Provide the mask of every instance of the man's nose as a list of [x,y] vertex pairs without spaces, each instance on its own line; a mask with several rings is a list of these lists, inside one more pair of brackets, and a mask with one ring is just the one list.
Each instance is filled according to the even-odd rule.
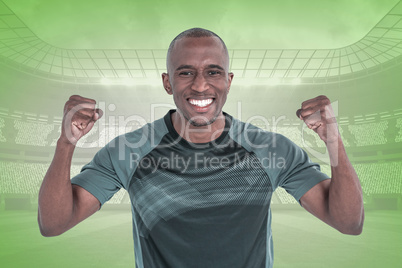
[[208,89],[209,87],[208,82],[202,74],[199,74],[195,75],[191,88],[196,91],[201,92],[202,92]]

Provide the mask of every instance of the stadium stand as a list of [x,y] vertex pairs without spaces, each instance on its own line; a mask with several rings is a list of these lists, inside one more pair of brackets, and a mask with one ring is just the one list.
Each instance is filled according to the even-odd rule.
[[[377,194],[395,194],[402,195],[402,162],[392,161],[393,162],[375,163],[367,163],[355,164],[354,167],[358,175],[362,185],[363,192],[365,196],[369,196]],[[296,204],[297,202],[293,197],[286,192],[283,188],[279,187],[275,192],[279,198],[282,204]],[[330,167],[327,165],[322,165],[321,168],[324,173],[330,174]]]
[[[49,164],[47,163],[25,163],[5,161],[0,161],[0,194],[4,195],[17,194],[17,195],[24,194],[29,194],[33,198],[37,197],[42,180],[47,171]],[[113,204],[120,204],[125,194],[124,188],[114,195],[112,199],[107,202]],[[79,173],[82,167],[81,165],[72,165],[71,170],[71,176],[74,176]]]
[[30,194],[34,196],[38,194],[39,187],[48,168],[48,164],[42,163],[26,163],[10,162],[0,161],[0,194]]
[[[37,121],[18,119],[11,120],[4,117],[0,116],[0,142],[11,142],[6,138],[5,131],[13,133],[14,144],[34,146],[55,146],[58,138],[61,132],[61,125],[58,123],[46,123]],[[402,118],[396,118],[396,125],[398,132],[387,133],[389,124],[394,124],[395,119],[386,119],[373,122],[354,124],[347,124],[339,125],[339,130],[344,142],[346,148],[356,146],[361,147],[368,146],[389,144],[402,141]],[[77,146],[81,147],[100,148],[117,136],[140,128],[141,124],[136,124],[131,126],[110,126],[106,125],[100,126],[95,126],[91,133],[80,141]],[[289,138],[299,146],[304,147],[325,147],[325,145],[314,132],[306,127],[302,127],[299,121],[299,126],[292,125],[276,127],[273,131],[281,134]],[[391,138],[386,138],[391,135]]]
[[47,146],[47,139],[48,135],[52,132],[54,128],[53,124],[40,123],[36,122],[25,122],[21,120],[14,120],[14,127],[17,133],[15,140],[16,144],[26,145],[41,146]]
[[[24,163],[4,161],[0,161],[0,194],[28,194],[35,198],[38,194],[39,188],[48,167],[48,163]],[[362,184],[363,191],[365,195],[380,194],[402,194],[402,163],[394,161],[393,162],[377,163],[371,163],[355,164],[354,166]],[[286,192],[283,188],[279,187],[275,192],[277,196],[282,204],[297,204],[296,200]],[[123,188],[119,192],[114,195],[112,199],[108,201],[108,204],[121,204],[126,192]],[[73,165],[71,169],[71,175],[73,176],[79,173],[82,165]],[[329,166],[321,165],[323,172],[329,174]],[[130,200],[125,200],[126,204]]]
[[[43,122],[39,120],[27,120],[23,118],[15,119],[0,115],[0,142],[9,145],[11,144],[37,147],[54,147],[61,132],[61,126],[59,122],[55,121]],[[402,118],[398,117],[394,117],[371,122],[362,122],[358,124],[340,124],[339,129],[346,148],[364,147],[384,145],[390,145],[394,143],[400,143],[402,140]],[[118,135],[139,129],[138,128],[142,126],[138,123],[130,126],[104,125],[95,126],[91,133],[79,141],[77,147],[82,148],[101,148]],[[300,122],[295,121],[294,123],[284,126],[277,127],[272,130],[289,138],[298,145],[303,148],[320,148],[324,149],[325,145],[314,132],[306,127],[302,127]]]
[[349,131],[354,135],[356,142],[356,146],[361,146],[378,145],[385,144],[387,141],[385,137],[385,131],[388,126],[388,121],[382,121],[380,122],[370,123],[366,123],[351,125],[348,126]]
[[395,142],[402,142],[402,118],[398,118],[397,121],[396,127],[400,129],[399,130],[396,137],[395,138]]
[[[49,163],[40,162],[36,163],[12,162],[14,161],[0,160],[0,194],[29,194],[33,196],[38,194],[39,186],[48,167]],[[392,161],[394,162],[376,163],[363,163],[355,164],[355,168],[361,180],[363,186],[363,190],[366,195],[375,194],[402,194],[402,162]],[[0,117],[0,130],[5,129],[5,122],[14,122],[13,126],[15,131],[15,144],[22,145],[26,145],[23,150],[35,150],[36,147],[52,146],[56,145],[51,140],[56,140],[59,133],[56,129],[60,129],[60,125],[33,121],[26,122],[21,119],[11,121],[4,118]],[[399,129],[402,124],[402,118],[398,118],[397,120],[389,119],[374,123],[364,123],[352,125],[344,125],[340,128],[341,134],[345,128],[353,135],[357,147],[390,144],[400,142],[401,136],[401,131],[394,133],[395,137],[387,141],[385,134],[389,121],[397,122],[396,125]],[[300,128],[293,126],[286,127],[278,127],[276,131],[290,138],[303,147],[305,145],[315,147],[322,141],[305,142],[301,142]],[[115,135],[123,133],[128,129],[113,126],[103,128],[100,134],[101,139],[109,140]],[[274,193],[282,204],[293,204],[297,203],[286,191],[281,188]],[[107,203],[112,204],[121,204],[122,200],[125,199],[125,203],[130,202],[125,197],[125,190],[121,190]],[[90,146],[99,148],[98,136],[94,136],[86,141]],[[72,176],[79,173],[83,164],[73,164],[71,171]],[[321,165],[322,171],[330,175],[330,167],[327,165]],[[89,157],[84,161],[90,161]],[[50,135],[55,135],[55,137],[50,137]],[[95,129],[94,133],[98,133]]]
[[373,163],[355,164],[354,166],[357,173],[359,175],[364,193],[368,195],[373,194],[402,194],[402,162],[386,162],[384,163]]
[[0,142],[5,142],[7,141],[3,134],[3,130],[2,130],[5,126],[5,120],[2,118],[0,118]]

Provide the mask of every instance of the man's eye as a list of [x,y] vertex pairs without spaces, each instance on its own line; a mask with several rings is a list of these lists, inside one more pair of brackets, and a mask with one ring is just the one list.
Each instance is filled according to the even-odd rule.
[[179,73],[179,75],[184,76],[188,76],[192,74],[190,71],[183,71]]
[[219,75],[222,73],[219,71],[209,71],[208,74],[211,75]]

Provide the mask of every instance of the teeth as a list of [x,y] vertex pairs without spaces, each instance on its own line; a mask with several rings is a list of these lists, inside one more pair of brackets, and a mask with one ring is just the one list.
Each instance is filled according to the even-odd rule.
[[212,99],[208,99],[200,100],[190,99],[189,102],[193,105],[195,105],[200,107],[204,107],[212,103],[213,100]]

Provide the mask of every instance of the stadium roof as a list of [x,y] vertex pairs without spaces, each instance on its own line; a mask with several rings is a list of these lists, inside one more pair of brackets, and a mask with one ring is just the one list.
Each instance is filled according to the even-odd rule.
[[[402,59],[402,2],[400,1],[360,40],[344,47],[333,49],[239,49],[229,50],[231,58],[231,70],[235,73],[237,78],[254,79],[274,84],[279,83],[299,84],[304,83],[326,83],[352,79],[380,71],[400,63]],[[69,49],[57,47],[42,40],[2,1],[0,1],[0,60],[23,71],[39,76],[62,81],[78,83],[105,83],[109,84],[132,83],[139,81],[160,79],[160,75],[165,69],[166,50],[162,49]]]

